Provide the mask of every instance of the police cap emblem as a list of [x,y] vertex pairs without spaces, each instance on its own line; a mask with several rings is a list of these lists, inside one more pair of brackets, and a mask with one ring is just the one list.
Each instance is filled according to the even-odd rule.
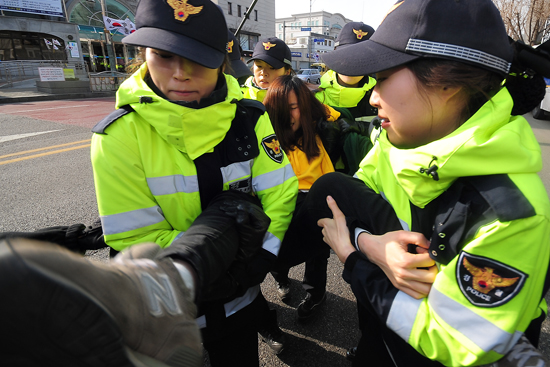
[[174,10],[174,18],[180,21],[185,22],[189,16],[189,15],[193,15],[197,14],[201,12],[203,8],[203,6],[196,7],[190,4],[188,4],[188,0],[167,0],[167,2]]

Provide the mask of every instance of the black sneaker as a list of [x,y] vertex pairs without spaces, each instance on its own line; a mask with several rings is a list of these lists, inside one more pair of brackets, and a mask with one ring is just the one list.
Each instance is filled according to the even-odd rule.
[[300,304],[297,309],[297,318],[299,322],[303,322],[307,321],[313,317],[318,312],[320,308],[319,306],[326,300],[326,292],[324,292],[321,297],[312,296],[309,292],[306,297]]
[[285,302],[289,300],[290,296],[290,283],[287,279],[287,281],[281,282],[277,282],[277,293],[281,301]]
[[284,344],[286,340],[286,338],[284,333],[278,326],[274,326],[267,329],[262,330],[259,332],[262,341],[266,343],[273,351],[276,355],[282,352],[284,348]]

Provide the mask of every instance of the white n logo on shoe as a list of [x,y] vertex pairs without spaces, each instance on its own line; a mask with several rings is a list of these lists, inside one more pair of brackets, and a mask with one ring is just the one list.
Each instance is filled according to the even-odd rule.
[[163,307],[171,315],[175,316],[183,313],[177,301],[174,289],[167,275],[163,274],[158,274],[159,281],[158,281],[148,273],[144,272],[140,272],[140,276],[145,289],[149,305],[150,313],[154,316],[159,317],[164,314]]

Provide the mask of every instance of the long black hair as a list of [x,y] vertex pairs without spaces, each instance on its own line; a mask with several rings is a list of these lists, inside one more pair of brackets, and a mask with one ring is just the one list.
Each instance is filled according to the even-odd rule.
[[[285,75],[279,77],[274,80],[268,90],[263,102],[269,115],[276,134],[283,149],[286,152],[292,151],[297,148],[303,151],[309,160],[319,156],[320,150],[316,141],[316,126],[318,121],[327,118],[327,111],[324,107],[315,97],[303,81],[295,76]],[[291,124],[291,112],[288,100],[289,94],[292,90],[295,93],[298,101],[298,108],[300,112],[300,128],[295,132],[292,131]]]

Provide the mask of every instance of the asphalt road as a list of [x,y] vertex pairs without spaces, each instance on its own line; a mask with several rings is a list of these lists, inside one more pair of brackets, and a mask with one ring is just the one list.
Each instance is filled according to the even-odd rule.
[[[89,153],[90,128],[114,108],[114,98],[104,98],[10,104],[0,105],[0,200],[0,231],[30,231],[44,227],[77,223],[90,224],[97,216],[97,212]],[[287,333],[286,349],[278,356],[273,355],[264,343],[259,342],[261,366],[279,367],[326,366],[351,366],[344,356],[347,349],[355,344],[359,337],[354,297],[349,287],[341,278],[342,266],[333,253],[329,259],[327,299],[318,318],[309,324],[302,325],[295,322],[295,309],[306,293],[301,286],[303,266],[294,267],[290,272],[292,297],[288,305],[278,300],[273,279],[269,274],[261,287],[272,308],[278,311],[280,327]],[[549,193],[550,191],[550,121],[538,121],[526,116],[530,121],[542,148],[544,165],[541,176]],[[541,349],[550,359],[550,322],[546,321],[541,336]],[[86,254],[95,261],[107,261],[106,250]]]

